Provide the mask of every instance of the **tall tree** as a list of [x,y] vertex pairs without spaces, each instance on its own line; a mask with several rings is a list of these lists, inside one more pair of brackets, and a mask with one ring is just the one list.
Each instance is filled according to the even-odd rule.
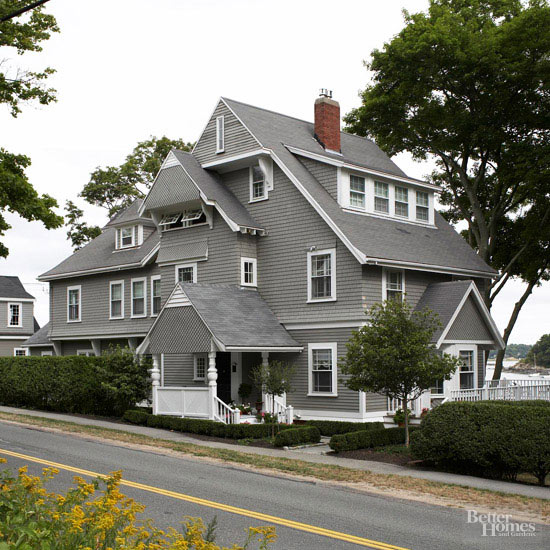
[[449,380],[459,364],[459,360],[447,354],[439,354],[432,343],[433,335],[441,324],[434,313],[427,309],[414,312],[408,303],[391,300],[381,304],[375,304],[369,311],[369,324],[354,332],[347,345],[347,353],[341,365],[342,373],[349,376],[345,383],[351,390],[379,393],[402,402],[405,420],[406,445],[409,445],[409,420],[408,403],[418,397],[438,380]]
[[[548,228],[550,215],[550,8],[545,0],[431,0],[427,13],[404,14],[406,24],[402,31],[380,50],[374,50],[368,67],[372,72],[372,81],[361,94],[362,104],[344,118],[350,131],[372,137],[391,155],[406,150],[419,160],[434,159],[437,167],[430,178],[442,187],[441,202],[446,208],[445,215],[452,223],[465,222],[468,228],[462,233],[480,256],[501,273],[486,289],[484,298],[488,307],[510,279],[522,279],[525,283],[524,293],[515,306],[504,336],[509,337],[524,303],[537,285],[548,276],[550,252],[546,237],[540,238],[537,228]],[[500,378],[503,353],[498,355],[494,378]]]
[[[79,195],[88,203],[106,209],[110,218],[138,198],[143,198],[150,187],[164,160],[172,148],[190,152],[193,145],[180,139],[171,139],[165,136],[158,138],[153,136],[149,139],[138,143],[120,166],[108,166],[104,168],[97,167],[92,173],[89,181],[83,188]],[[83,211],[73,201],[68,201],[65,208],[67,217],[66,224],[68,228],[67,236],[71,241],[75,251],[91,240],[100,233],[100,228],[96,226],[90,226],[83,219]]]
[[[56,228],[63,224],[63,218],[55,213],[53,209],[58,206],[57,201],[47,194],[39,195],[24,172],[31,163],[30,158],[22,154],[13,154],[0,147],[0,237],[10,227],[2,213],[6,211],[17,213],[23,218],[30,221],[39,220],[49,229]],[[50,39],[51,33],[59,31],[54,16],[43,12],[42,6],[36,7],[29,12],[21,11],[22,3],[15,0],[1,0],[0,5],[0,46],[2,50],[2,56],[14,53],[20,56],[27,52],[38,52],[42,50],[41,42]],[[40,72],[28,71],[10,63],[6,57],[0,60],[0,104],[5,104],[13,117],[17,117],[23,104],[35,100],[44,106],[55,100],[55,90],[47,87],[45,81],[54,71],[49,67]],[[6,257],[10,251],[0,242],[0,257]]]

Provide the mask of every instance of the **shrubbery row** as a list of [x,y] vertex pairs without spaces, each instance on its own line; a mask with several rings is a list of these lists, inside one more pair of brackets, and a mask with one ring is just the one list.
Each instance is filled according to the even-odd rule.
[[373,430],[383,428],[383,422],[369,422],[361,423],[345,421],[314,420],[308,420],[303,424],[309,426],[314,426],[318,428],[322,436],[330,437],[336,434],[341,434],[361,430]]
[[547,403],[537,406],[530,402],[457,402],[444,404],[434,409],[423,419],[421,426],[411,438],[411,448],[414,457],[454,471],[497,478],[515,479],[519,472],[531,472],[543,484],[546,476],[550,471],[550,408]]
[[[272,424],[225,424],[211,420],[190,418],[184,418],[173,416],[153,415],[144,411],[134,410],[129,410],[124,413],[123,419],[131,423],[143,425],[150,427],[167,429],[187,433],[235,439],[258,439],[270,437],[272,432]],[[287,430],[293,426],[282,424],[278,424],[278,430]]]
[[150,364],[144,359],[138,361],[131,352],[119,349],[99,357],[74,356],[20,357],[0,357],[0,404],[4,405],[61,412],[102,415],[107,416],[121,416],[125,410],[146,398],[148,394],[147,370]]
[[[329,444],[332,450],[336,452],[371,448],[388,445],[401,444],[405,443],[405,428],[399,427],[386,428],[382,427],[377,429],[356,431],[343,434],[336,434],[332,436]],[[411,426],[409,429],[411,432],[415,429]]]
[[313,426],[306,426],[304,427],[292,428],[279,432],[276,436],[274,442],[275,447],[293,446],[302,445],[308,443],[319,443],[321,434],[318,428]]

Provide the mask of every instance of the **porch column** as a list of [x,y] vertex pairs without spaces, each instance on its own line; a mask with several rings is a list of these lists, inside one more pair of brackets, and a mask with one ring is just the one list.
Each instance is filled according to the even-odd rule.
[[[272,399],[270,398],[272,397],[265,393],[262,388],[262,408],[264,412],[273,412],[269,410],[268,401],[268,399]],[[269,362],[269,352],[263,351],[262,353],[261,351],[262,363],[262,367],[266,367],[267,369]],[[272,409],[273,408],[274,404],[270,403]]]
[[214,421],[215,418],[215,397],[217,397],[217,381],[218,375],[216,367],[216,351],[210,351],[208,355],[209,364],[207,374],[208,385],[209,395],[209,418]]
[[100,340],[91,340],[92,349],[93,349],[95,356],[100,356],[101,354],[101,347]]
[[157,390],[160,384],[160,375],[161,377],[160,368],[160,358],[158,354],[152,356],[153,366],[150,372],[151,377],[152,381],[152,392],[153,410],[153,414],[158,414],[158,403]]

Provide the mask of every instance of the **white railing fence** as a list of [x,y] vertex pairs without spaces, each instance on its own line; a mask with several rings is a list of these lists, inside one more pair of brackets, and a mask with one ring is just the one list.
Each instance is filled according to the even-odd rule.
[[226,424],[240,424],[240,410],[232,408],[215,395],[213,396],[214,414],[214,420],[217,420]]
[[283,423],[292,424],[294,419],[293,406],[286,406],[286,400],[283,396],[279,397],[268,394],[264,394],[265,410],[268,412],[277,416],[278,422]]
[[452,401],[470,401],[493,400],[515,400],[519,401],[534,400],[550,400],[550,380],[523,379],[511,380],[487,381],[483,388],[452,390],[450,397]]
[[201,418],[209,418],[209,391],[207,387],[158,387],[154,389],[153,401],[155,414],[164,415],[171,415]]
[[[429,408],[430,404],[430,397],[429,392],[424,392],[421,396],[416,399],[409,401],[407,406],[410,410],[412,415],[419,417],[421,414],[423,408]],[[388,413],[392,414],[403,407],[401,400],[388,398]]]

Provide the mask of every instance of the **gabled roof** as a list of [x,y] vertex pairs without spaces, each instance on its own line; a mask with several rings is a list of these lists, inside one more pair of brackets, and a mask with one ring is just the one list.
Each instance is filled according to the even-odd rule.
[[434,333],[433,340],[437,348],[443,343],[455,320],[461,311],[469,297],[473,298],[476,303],[478,310],[498,347],[505,347],[501,335],[484,303],[481,295],[474,282],[469,280],[463,280],[429,284],[415,307],[416,312],[426,308],[437,314],[441,327]]
[[50,338],[50,324],[49,322],[38,330],[29,338],[21,345],[24,347],[47,346],[54,346]]
[[35,298],[27,292],[20,281],[19,277],[15,276],[0,276],[0,299],[4,298],[23,299],[29,299],[33,300]]
[[[162,325],[162,316],[169,310],[171,327],[178,325],[177,314],[174,309],[182,310],[191,307],[196,311],[221,351],[256,350],[279,351],[302,351],[302,346],[292,338],[276,317],[257,291],[227,284],[214,284],[178,283],[149,331],[148,335],[138,349],[138,353],[145,353],[149,339],[157,327]],[[184,330],[195,330],[196,327],[178,327]]]
[[154,225],[154,223],[151,219],[143,217],[139,215],[139,209],[143,203],[143,199],[135,199],[128,207],[118,212],[105,226],[118,226],[127,225],[136,222],[146,225]]
[[492,277],[496,272],[483,261],[466,242],[440,215],[436,214],[436,228],[391,219],[345,212],[323,186],[307,169],[297,156],[290,152],[287,146],[292,146],[318,153],[327,157],[343,159],[356,164],[382,171],[395,176],[405,176],[404,172],[397,167],[390,158],[370,140],[342,132],[342,156],[326,153],[313,137],[313,124],[232,100],[221,98],[265,149],[270,150],[276,162],[360,262],[390,265],[394,264],[418,269],[450,271]]
[[38,279],[46,281],[52,279],[83,275],[92,273],[112,270],[113,268],[126,269],[141,267],[150,261],[158,249],[160,239],[157,230],[145,237],[142,245],[134,248],[115,250],[115,236],[116,228],[112,226],[106,226],[100,235],[53,268],[39,276]]
[[[234,231],[243,228],[263,230],[261,226],[226,186],[223,185],[216,173],[202,168],[196,158],[190,153],[172,149],[171,155],[176,159],[183,170],[183,174],[173,173],[169,179],[164,178],[164,172],[175,167],[161,169],[140,211],[143,213],[155,208],[165,207],[171,204],[176,205],[189,200],[200,197],[205,203],[215,207]],[[183,176],[187,179],[199,190],[197,196],[191,195],[184,181],[180,181]]]

